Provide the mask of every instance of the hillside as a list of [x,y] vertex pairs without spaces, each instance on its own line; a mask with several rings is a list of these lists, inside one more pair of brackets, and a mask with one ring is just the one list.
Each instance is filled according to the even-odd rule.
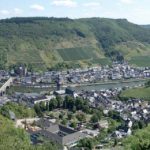
[[[124,56],[124,58],[129,61],[133,64],[141,66],[150,66],[150,29],[130,23],[125,19],[117,19],[117,20],[101,18],[78,19],[74,20],[66,18],[40,18],[14,18],[10,19],[0,20],[0,68],[9,67],[17,63],[22,63],[26,64],[30,67],[39,69],[54,68],[76,67],[88,65],[99,64],[110,64],[112,60],[122,60]],[[139,63],[139,60],[144,60],[144,63]]]
[[142,25],[142,27],[147,28],[149,28],[150,30],[150,25]]
[[15,126],[15,122],[14,122],[8,118],[10,118],[9,111],[10,110],[14,112],[16,116],[17,117],[22,118],[32,116],[33,109],[32,111],[30,108],[30,110],[24,106],[15,104],[16,103],[7,103],[7,104],[1,107],[0,108],[0,145],[0,149],[3,150],[41,150],[46,150],[44,149],[52,150],[56,150],[61,148],[57,145],[56,145],[53,143],[46,140],[44,142],[42,145],[31,145],[31,142],[29,134],[24,130],[26,129],[16,128]]

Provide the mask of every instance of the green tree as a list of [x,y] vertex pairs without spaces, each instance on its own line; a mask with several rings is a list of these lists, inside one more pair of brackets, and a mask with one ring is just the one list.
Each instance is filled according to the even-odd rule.
[[117,138],[115,138],[114,141],[114,146],[113,144],[114,147],[117,146],[118,142]]
[[67,123],[67,120],[65,119],[63,119],[61,123],[64,125],[68,124]]
[[36,103],[34,106],[34,109],[36,113],[39,117],[43,117],[43,112],[42,112],[40,107],[39,104],[40,103]]
[[46,110],[46,106],[45,102],[40,102],[39,105],[42,112]]
[[73,97],[69,96],[66,96],[65,99],[65,108],[72,110],[74,106],[74,101]]
[[138,123],[139,129],[141,129],[145,127],[146,126],[144,122],[145,121],[140,120]]
[[49,111],[49,103],[47,101],[46,106],[46,111]]
[[58,101],[56,99],[52,99],[49,103],[49,110],[52,110],[58,107]]
[[132,129],[135,130],[139,129],[139,125],[137,121],[133,123]]
[[59,119],[63,119],[64,115],[63,114],[59,114]]
[[77,119],[81,122],[85,122],[86,121],[86,117],[84,113],[78,113],[76,116]]
[[149,141],[150,133],[150,126],[147,127],[140,130],[135,131],[134,135],[128,137],[124,139],[122,143],[123,143],[124,148],[130,150],[149,150],[150,148],[150,139]]
[[35,109],[29,108],[21,104],[14,103],[10,102],[9,102],[7,103],[3,106],[0,108],[0,113],[5,116],[9,118],[10,114],[9,116],[9,113],[11,111],[15,114],[16,118],[20,119],[18,118],[23,118],[34,117],[36,114],[34,110]]
[[89,105],[85,104],[87,105],[83,105],[83,110],[85,113],[89,113],[90,112],[90,108]]
[[68,120],[71,120],[73,118],[73,114],[69,112],[67,115],[68,116]]
[[61,96],[56,96],[56,99],[58,104],[58,108],[62,107],[63,103],[63,100]]
[[75,113],[77,109],[76,110],[76,106],[73,106],[72,112]]
[[98,116],[95,114],[91,117],[91,122],[93,123],[97,123],[99,120]]
[[77,97],[75,103],[75,107],[76,105],[77,110],[81,110],[83,108],[84,102],[83,104],[83,99],[79,97]]
[[41,145],[32,145],[30,139],[30,138],[27,132],[23,129],[17,128],[15,127],[13,122],[12,121],[7,119],[7,118],[0,115],[0,146],[0,150],[32,150],[56,150],[60,149],[60,147],[53,143],[49,141],[50,142],[45,142]]
[[74,128],[74,130],[77,126],[76,122],[72,122],[70,125],[70,127]]
[[92,150],[94,146],[94,143],[92,139],[86,138],[81,140],[80,140],[78,144],[78,148],[79,147],[83,148],[87,150]]

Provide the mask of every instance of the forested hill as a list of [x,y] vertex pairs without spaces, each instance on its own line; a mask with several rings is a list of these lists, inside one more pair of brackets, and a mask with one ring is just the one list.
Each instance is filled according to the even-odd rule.
[[150,25],[141,25],[142,27],[150,29]]
[[131,63],[135,65],[144,66],[150,66],[149,62],[150,56],[150,29],[129,22],[125,19],[118,19],[94,18],[90,18],[78,19],[74,20],[67,18],[55,18],[38,17],[34,18],[15,18],[0,20],[0,68],[7,68],[13,64],[22,63],[26,64],[32,68],[44,69],[53,67],[58,68],[72,67],[97,64],[109,64],[113,60],[119,60],[126,59]]

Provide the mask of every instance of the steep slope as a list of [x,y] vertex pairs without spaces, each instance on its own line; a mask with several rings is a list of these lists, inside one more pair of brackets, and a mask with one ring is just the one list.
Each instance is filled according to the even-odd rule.
[[150,25],[141,25],[141,27],[145,28],[149,28],[150,30]]
[[[39,69],[55,67],[65,67],[90,65],[94,63],[98,63],[103,64],[103,62],[108,62],[109,65],[110,60],[126,57],[125,59],[131,60],[134,55],[139,56],[146,56],[150,54],[149,46],[150,42],[150,30],[134,24],[128,22],[127,20],[123,19],[114,20],[112,19],[99,18],[81,19],[74,20],[66,18],[13,18],[11,19],[0,20],[0,66],[1,68],[10,66],[17,63],[24,63],[28,65]],[[136,42],[136,46],[134,46]]]

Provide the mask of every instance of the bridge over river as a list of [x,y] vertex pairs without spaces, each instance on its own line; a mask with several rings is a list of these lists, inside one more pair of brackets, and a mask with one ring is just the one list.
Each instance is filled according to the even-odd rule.
[[0,91],[0,96],[3,96],[6,92],[7,88],[9,88],[13,83],[14,79],[15,78],[11,77],[1,86]]

